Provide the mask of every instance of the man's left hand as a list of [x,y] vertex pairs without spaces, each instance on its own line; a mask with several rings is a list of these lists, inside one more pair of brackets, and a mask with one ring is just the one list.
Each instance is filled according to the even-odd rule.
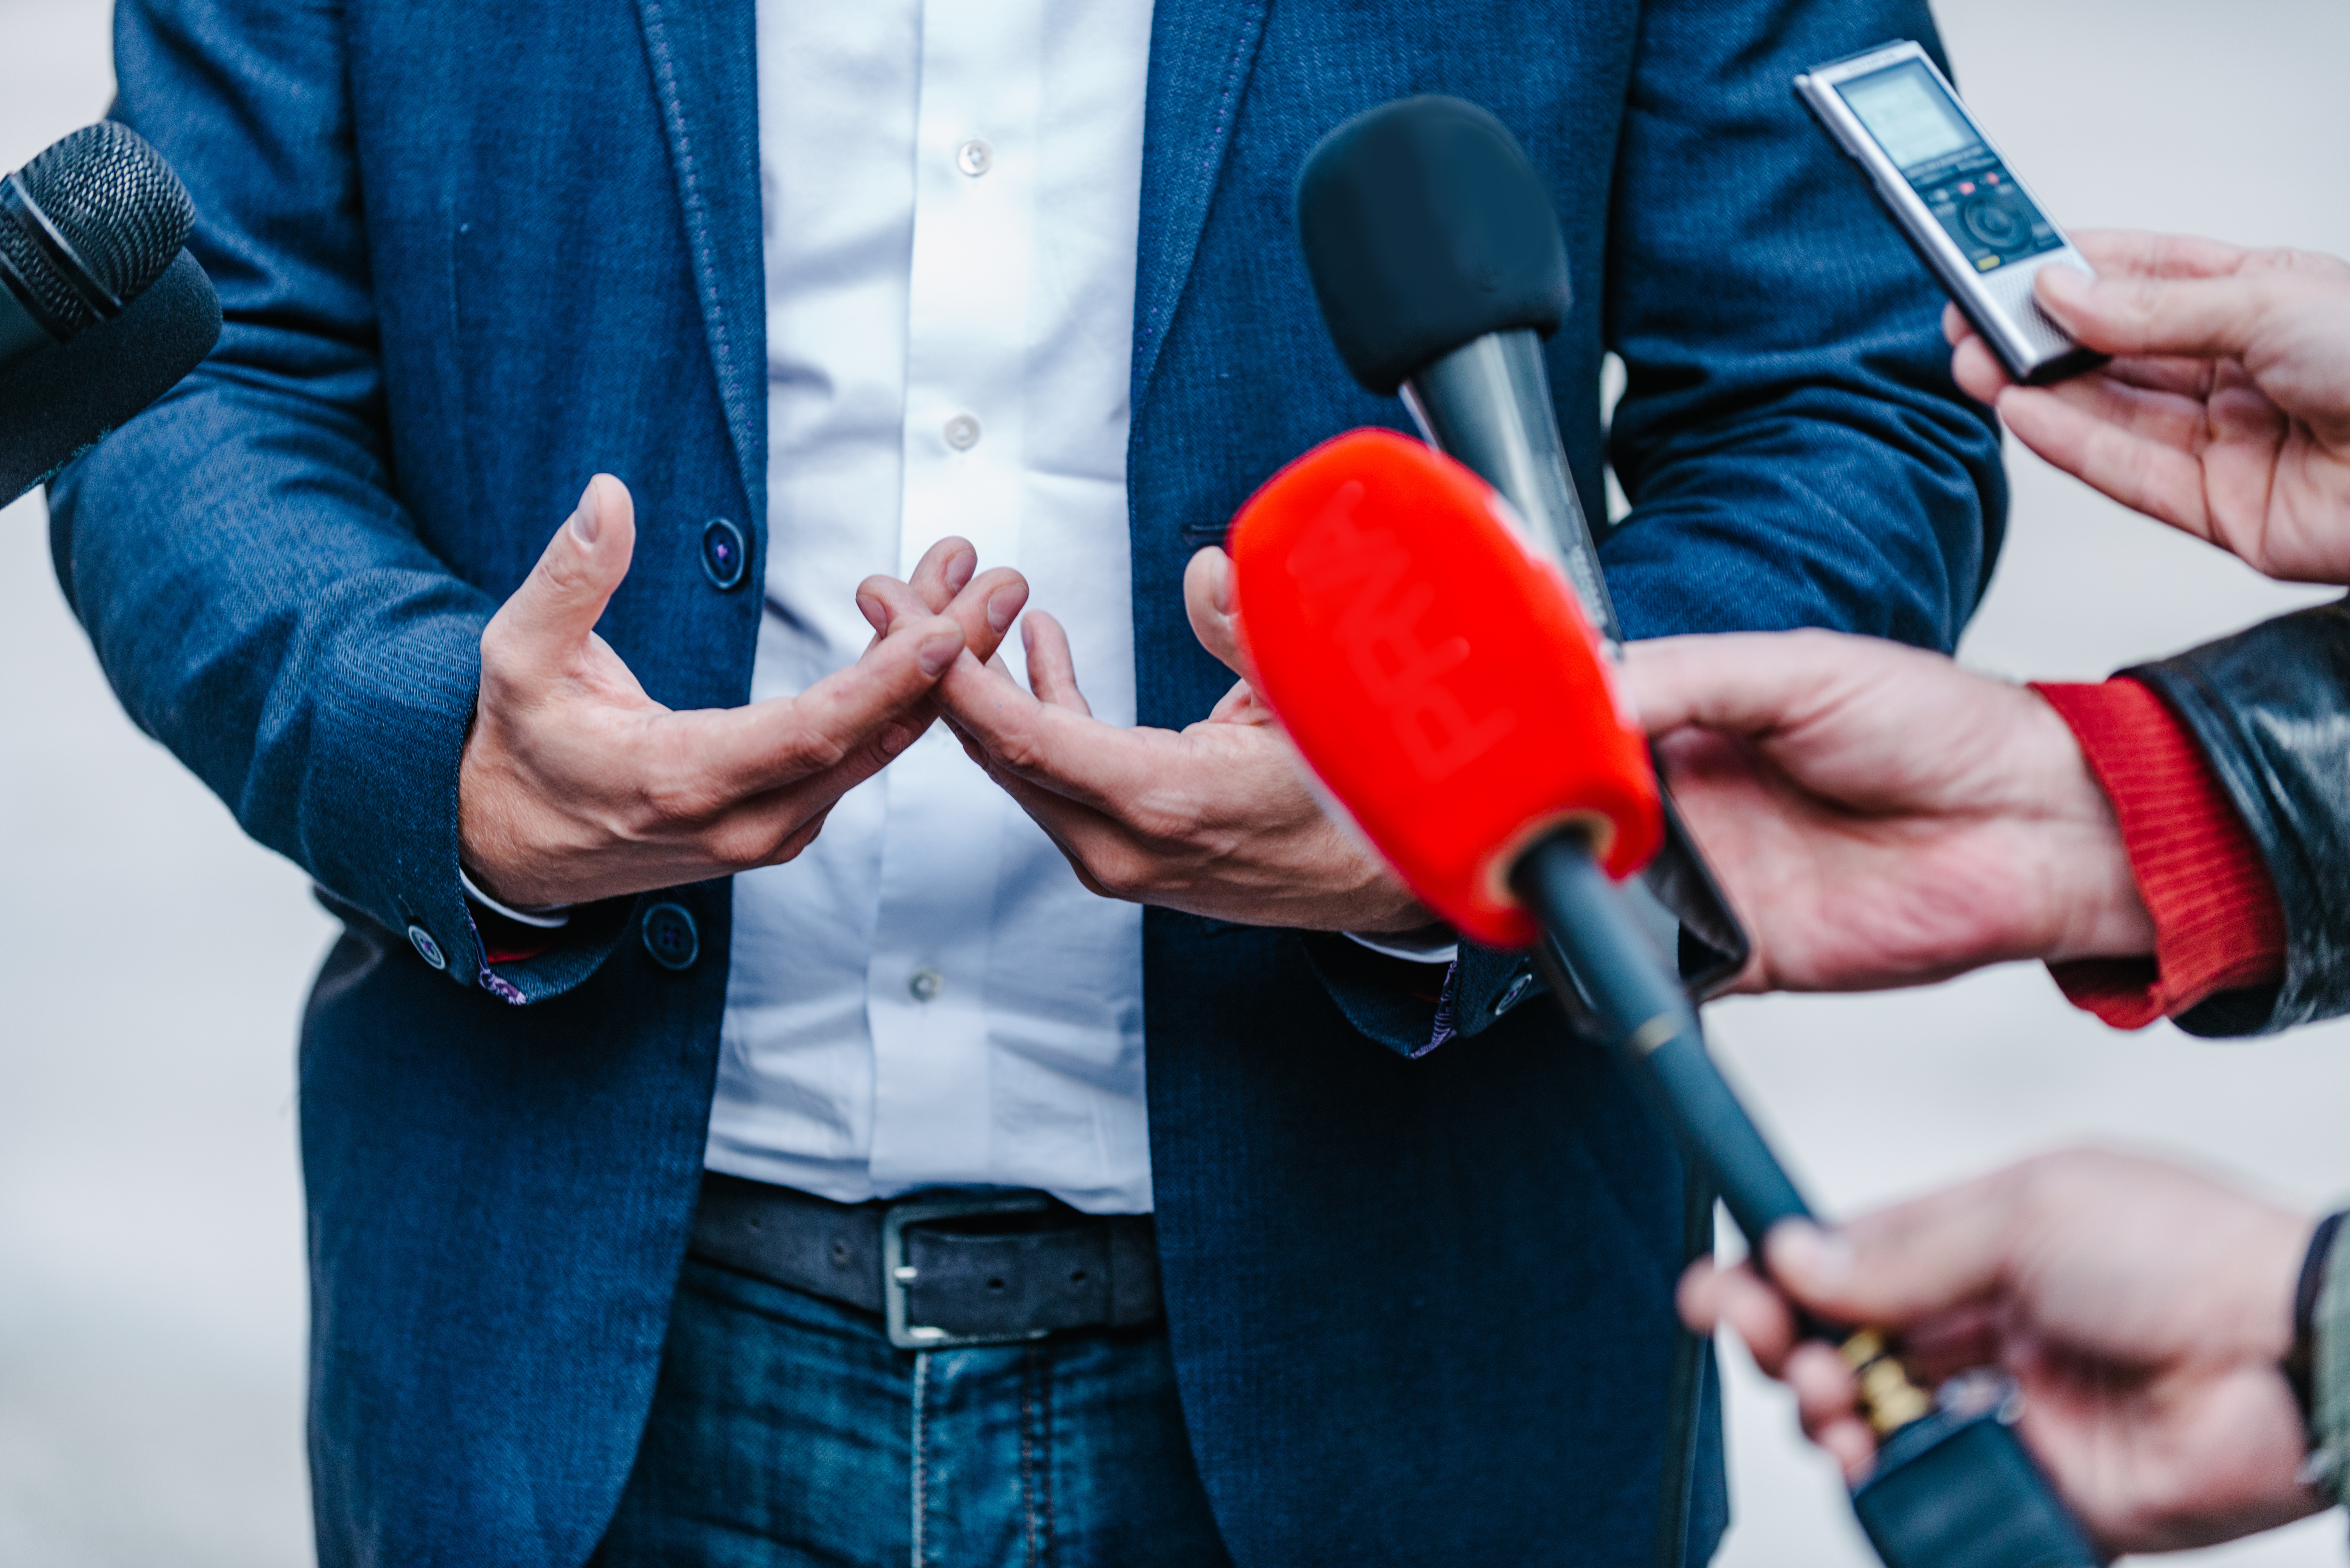
[[[1002,659],[962,659],[937,687],[939,700],[969,753],[1055,839],[1087,888],[1099,894],[1245,924],[1392,934],[1429,927],[1434,919],[1380,860],[1325,812],[1305,783],[1295,753],[1243,678],[1205,719],[1180,731],[1116,727],[1095,719],[1079,687],[1066,635],[1052,616],[1033,610],[1021,622],[1029,685],[1024,689]],[[1184,580],[1187,609],[1201,645],[1239,675],[1231,561],[1220,548],[1195,556]],[[903,585],[867,584],[887,594],[892,618],[929,611]]]

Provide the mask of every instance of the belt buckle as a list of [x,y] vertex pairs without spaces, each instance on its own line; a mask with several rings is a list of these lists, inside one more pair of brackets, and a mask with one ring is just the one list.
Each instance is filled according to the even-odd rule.
[[926,1350],[1023,1342],[1043,1336],[1043,1333],[957,1335],[941,1327],[910,1323],[907,1290],[917,1275],[907,1260],[903,1233],[906,1227],[937,1220],[985,1215],[1046,1211],[1051,1200],[1039,1193],[932,1198],[890,1205],[884,1212],[881,1223],[882,1287],[888,1336],[892,1345],[901,1349]]

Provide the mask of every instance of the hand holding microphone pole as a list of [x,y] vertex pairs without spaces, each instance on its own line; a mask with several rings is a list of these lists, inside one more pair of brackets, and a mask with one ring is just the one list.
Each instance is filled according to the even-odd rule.
[[[1654,855],[1664,836],[1661,800],[1638,724],[1618,698],[1609,660],[1565,578],[1501,496],[1456,463],[1395,432],[1365,431],[1329,441],[1275,475],[1244,507],[1232,528],[1237,622],[1250,680],[1320,782],[1424,902],[1471,939],[1499,947],[1534,945],[1556,995],[1575,998],[1623,1068],[1711,1169],[1727,1207],[1752,1241],[1811,1211],[1705,1051],[1683,987],[1617,885]],[[2088,1568],[2096,1559],[2002,1418],[2002,1392],[1970,1385],[1939,1404],[1914,1386],[1881,1338],[1864,1331],[1841,1337],[1883,1439],[1878,1469],[1854,1498],[1864,1526],[1891,1568]]]

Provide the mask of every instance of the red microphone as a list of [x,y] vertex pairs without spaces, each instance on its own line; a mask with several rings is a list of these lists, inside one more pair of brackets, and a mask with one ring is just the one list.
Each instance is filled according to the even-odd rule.
[[1279,472],[1239,512],[1231,533],[1238,628],[1251,681],[1319,780],[1421,899],[1470,938],[1497,947],[1527,947],[1537,931],[1509,883],[1523,852],[1563,828],[1576,830],[1617,880],[1645,867],[1663,839],[1662,805],[1641,732],[1622,699],[1599,641],[1560,570],[1529,546],[1505,501],[1472,472],[1419,442],[1384,430],[1357,430],[1324,443]]
[[[1232,528],[1238,627],[1249,678],[1322,784],[1419,896],[1467,936],[1497,947],[1532,945],[1555,997],[1576,996],[1599,1037],[1712,1171],[1730,1212],[1756,1248],[1773,1225],[1813,1213],[1705,1050],[1696,1014],[1677,976],[1616,884],[1655,854],[1665,831],[1660,794],[1640,732],[1618,695],[1607,658],[1559,569],[1527,545],[1507,504],[1474,473],[1427,447],[1386,431],[1357,431],[1324,444],[1274,475],[1243,507]],[[1860,1521],[1889,1568],[2095,1568],[2096,1554],[2002,1417],[2003,1398],[1939,1398],[1917,1386],[1882,1335],[1805,1322],[1806,1335],[1839,1341],[1881,1442],[1877,1469],[1853,1498]]]

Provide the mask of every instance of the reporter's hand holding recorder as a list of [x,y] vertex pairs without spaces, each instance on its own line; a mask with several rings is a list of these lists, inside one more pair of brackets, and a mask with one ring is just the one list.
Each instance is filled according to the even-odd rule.
[[[1782,1225],[1763,1248],[1771,1276],[1699,1264],[1682,1285],[1683,1314],[1701,1331],[1727,1322],[1795,1393],[1806,1429],[1857,1478],[1875,1456],[1851,1375],[1826,1347],[1797,1344],[1791,1307],[1899,1330],[1912,1364],[1933,1375],[1994,1364],[2019,1379],[2023,1434],[2086,1525],[2107,1550],[2163,1550],[2227,1539],[2311,1512],[2333,1499],[2350,1392],[2311,1355],[2350,1328],[2314,1221],[2154,1161],[2085,1151],[2046,1158],[1855,1222],[1835,1235]],[[2050,701],[1929,655],[1856,638],[1804,634],[1665,639],[1629,649],[1627,680],[1668,764],[1680,805],[1755,932],[1745,989],[1846,990],[1922,983],[2001,960],[2167,959],[2158,928],[2108,789],[2127,790],[2126,758],[2093,758]],[[1953,309],[1954,376],[2037,453],[2122,502],[2291,581],[2350,582],[2350,266],[2330,257],[2137,234],[2093,234],[2077,241],[2102,275],[2048,267],[2037,278],[2042,306],[2084,344],[2116,356],[2105,369],[2044,389],[2014,386]],[[2297,699],[2328,720],[2341,711],[2332,633],[2278,623],[2230,641],[2268,637],[2266,692],[2216,691],[2219,712],[2241,694],[2273,754],[2303,749],[2324,801],[2328,725],[2290,726]],[[2292,784],[2207,756],[2213,791],[2244,815],[2319,840],[2281,846],[2331,880],[2325,813],[2295,815]],[[2230,1033],[2344,1011],[2350,980],[2294,975],[2298,1011]],[[2283,931],[2324,927],[2326,914],[2286,903]],[[2224,670],[2227,643],[2188,658]],[[2282,790],[2272,808],[2240,792]]]

